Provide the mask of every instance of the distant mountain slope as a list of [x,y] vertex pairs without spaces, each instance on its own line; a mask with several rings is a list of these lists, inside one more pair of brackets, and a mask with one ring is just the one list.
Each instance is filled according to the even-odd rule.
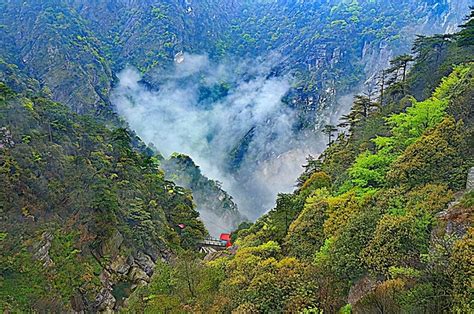
[[[88,110],[87,106],[107,105],[107,98],[113,78],[109,67],[118,70],[130,63],[144,72],[170,65],[176,52],[207,53],[214,59],[264,56],[271,52],[282,56],[274,74],[292,72],[299,78],[295,91],[296,106],[301,108],[303,126],[316,119],[310,109],[336,102],[335,98],[361,82],[367,72],[371,72],[381,54],[406,50],[415,34],[451,31],[460,23],[470,1],[402,1],[395,4],[387,0],[351,2],[327,1],[310,1],[290,3],[284,1],[248,2],[209,0],[195,3],[191,1],[73,1],[52,0],[33,3],[10,1],[1,4],[2,27],[0,33],[3,46],[1,53],[6,60],[23,68],[51,89],[54,98],[72,106],[80,112]],[[379,61],[385,64],[387,56]]]
[[11,1],[0,4],[0,19],[2,26],[0,30],[0,40],[2,44],[0,51],[0,57],[8,63],[15,64],[28,75],[38,80],[40,84],[49,90],[54,100],[64,103],[79,113],[93,113],[97,114],[103,111],[110,111],[110,103],[108,97],[113,79],[113,75],[107,59],[102,48],[102,44],[86,26],[84,21],[70,8],[60,5],[61,1],[32,2]]
[[300,112],[301,127],[311,127],[317,119],[317,110],[335,105],[337,98],[386,65],[387,60],[395,54],[408,50],[417,33],[427,34],[442,33],[455,30],[468,8],[469,0],[451,1],[413,1],[407,0],[394,3],[385,0],[344,2],[336,1],[307,1],[290,3],[286,1],[231,1],[211,0],[195,2],[191,1],[157,1],[144,0],[135,2],[119,1],[90,2],[74,1],[69,4],[101,41],[110,61],[117,70],[128,64],[134,65],[144,72],[170,66],[176,53],[183,51],[195,54],[209,54],[212,59],[266,57],[270,53],[280,55],[280,60],[273,70],[273,76],[292,72],[298,79],[291,99]]
[[246,219],[238,210],[237,205],[233,202],[232,198],[229,194],[222,190],[220,183],[215,181],[210,180],[203,176],[199,168],[190,157],[180,154],[174,154],[167,160],[162,160],[162,166],[165,171],[167,179],[168,179],[183,187],[190,189],[193,193],[193,197],[197,205],[197,208],[211,235],[218,237],[222,233],[229,233],[234,230]]
[[[93,114],[99,119],[115,125],[124,125],[113,115],[109,95],[110,89],[115,79],[110,66],[118,56],[110,54],[111,44],[103,32],[107,27],[107,21],[115,23],[112,28],[126,27],[126,24],[122,25],[116,19],[108,20],[104,15],[100,20],[103,26],[95,27],[79,15],[74,8],[61,1],[51,1],[30,3],[13,1],[0,4],[1,20],[4,27],[0,27],[0,41],[5,44],[0,48],[0,57],[4,66],[2,78],[6,80],[13,76],[4,75],[10,73],[12,64],[18,67],[14,70],[17,77],[21,75],[30,78],[35,78],[45,94],[49,94],[53,99],[69,106],[73,111],[83,114]],[[89,7],[99,6],[93,12],[106,14],[113,4],[109,4],[109,9],[100,10],[101,3],[90,3]],[[10,81],[12,89],[21,88]]]

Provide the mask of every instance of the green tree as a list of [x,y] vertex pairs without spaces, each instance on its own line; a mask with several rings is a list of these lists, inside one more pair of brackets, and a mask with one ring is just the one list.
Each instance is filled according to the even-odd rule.
[[405,184],[411,187],[422,185],[429,183],[448,183],[450,187],[457,189],[464,185],[466,169],[464,159],[467,149],[463,136],[463,128],[462,123],[457,123],[451,118],[447,118],[435,128],[427,133],[407,148],[403,154],[391,165],[387,177],[390,184],[395,185]]
[[458,37],[459,35],[458,44],[461,46],[470,46],[474,45],[474,7],[471,7],[471,11],[469,16],[467,18],[467,22],[460,26],[463,29],[459,32]]
[[291,224],[287,235],[284,240],[284,246],[288,254],[303,259],[310,259],[317,252],[324,241],[325,237],[323,230],[323,225],[327,216],[326,212],[328,205],[324,198],[328,196],[327,190],[323,189],[315,192],[307,199],[303,210]]
[[409,215],[403,216],[386,214],[381,219],[377,225],[373,237],[370,241],[365,249],[361,252],[361,256],[369,269],[377,273],[388,275],[390,267],[412,267],[418,265],[420,252],[426,252],[430,233],[430,221],[424,218],[420,219],[413,215]]
[[325,125],[322,131],[322,132],[328,136],[328,145],[330,145],[333,143],[332,139],[334,135],[334,133],[338,131],[338,130],[334,125],[328,124],[326,125]]

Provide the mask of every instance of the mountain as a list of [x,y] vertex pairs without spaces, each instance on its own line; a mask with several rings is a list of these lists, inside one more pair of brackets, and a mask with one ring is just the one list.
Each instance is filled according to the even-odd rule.
[[[151,0],[117,1],[51,0],[30,2],[11,0],[0,3],[0,241],[0,309],[7,312],[290,312],[472,312],[470,278],[472,242],[473,92],[473,13],[460,30],[456,28],[467,11],[469,0],[444,1],[334,0],[294,1]],[[205,237],[232,230],[233,248],[203,256],[197,249]]]
[[[28,89],[21,93],[13,91],[2,82],[0,108],[0,158],[2,187],[0,196],[1,272],[0,307],[5,310],[26,311],[33,308],[39,311],[100,311],[113,308],[134,288],[147,282],[154,271],[155,263],[169,260],[180,250],[192,247],[208,233],[194,208],[191,193],[166,180],[158,159],[132,146],[133,135],[123,128],[110,129],[90,116],[74,114],[67,106],[52,101],[40,91]],[[182,231],[178,224],[187,225]]]
[[[474,10],[461,31],[455,34],[420,37],[414,42],[413,55],[401,55],[391,60],[391,67],[386,69],[387,81],[374,99],[362,94],[356,96],[349,113],[342,118],[331,143],[319,158],[309,158],[294,193],[279,194],[275,207],[252,224],[243,224],[233,233],[234,247],[224,253],[209,254],[202,262],[198,256],[188,256],[179,263],[163,266],[163,275],[153,276],[150,286],[142,287],[130,297],[127,310],[158,312],[174,311],[228,313],[469,313],[473,311],[472,268],[474,193],[474,62]],[[179,279],[177,285],[164,273],[172,272]],[[184,265],[191,265],[193,270],[188,277]],[[408,62],[410,70],[405,71]]]
[[[76,112],[97,114],[107,121],[117,105],[110,100],[112,86],[117,84],[116,76],[128,65],[137,68],[140,73],[139,82],[152,92],[162,90],[170,84],[179,84],[189,98],[182,105],[202,110],[196,114],[204,120],[196,123],[210,126],[189,140],[187,131],[172,141],[176,150],[169,152],[170,143],[160,139],[167,133],[169,125],[164,123],[154,124],[155,133],[136,131],[147,143],[153,142],[160,152],[169,155],[175,151],[189,155],[200,165],[203,173],[221,181],[243,213],[253,219],[272,206],[277,191],[290,191],[306,154],[319,154],[326,144],[319,134],[322,127],[350,109],[350,95],[386,65],[388,59],[398,53],[407,52],[416,34],[442,33],[455,30],[467,10],[469,0],[447,1],[385,1],[224,1],[220,0],[192,1],[80,1],[51,0],[38,2],[9,1],[2,3],[1,54],[7,64],[16,64],[22,71],[35,78],[50,92],[53,99],[69,106]],[[252,108],[239,117],[234,111],[214,118],[241,120],[231,125],[242,125],[236,130],[202,118],[209,110],[220,106],[236,106],[233,99],[275,88],[281,89],[281,99],[268,98],[267,94],[247,99]],[[182,67],[193,72],[184,82],[168,75],[174,71],[183,76],[174,60],[181,51],[187,56]],[[150,106],[134,93],[124,96],[138,103],[135,115],[145,112],[148,118],[159,119],[148,110]],[[125,116],[134,130],[142,129],[145,116],[137,117],[138,123],[132,123],[133,117]],[[190,121],[193,117],[186,116],[179,121]],[[202,66],[202,58],[208,58],[207,65]],[[165,104],[176,99],[164,97]],[[262,109],[260,103],[272,104]],[[176,126],[183,129],[187,124]]]
[[230,195],[222,190],[220,182],[210,180],[203,176],[199,168],[190,157],[182,154],[174,154],[168,159],[162,160],[162,168],[164,169],[167,179],[175,183],[192,191],[194,199],[197,205],[196,209],[200,215],[211,235],[218,238],[221,233],[225,233],[237,229],[238,226],[247,219],[239,212],[237,206]]
[[[299,98],[313,96],[315,108],[322,104],[318,99],[334,97],[333,92],[323,92],[327,89],[335,89],[339,93],[350,90],[364,75],[364,64],[355,58],[382,53],[380,49],[400,51],[407,48],[416,33],[441,33],[454,30],[466,11],[470,1],[402,1],[396,5],[386,1],[310,1],[290,3],[286,1],[231,1],[209,0],[196,3],[188,1],[72,1],[51,0],[33,3],[9,1],[2,4],[2,55],[11,63],[21,65],[51,89],[54,97],[80,111],[83,105],[94,105],[107,96],[113,79],[110,70],[118,71],[128,64],[132,64],[143,72],[169,65],[177,52],[183,51],[195,54],[209,54],[212,59],[247,56],[254,58],[265,56],[270,52],[279,54],[283,60],[273,71],[282,73],[295,72],[298,77],[297,88],[309,95],[298,94]],[[298,106],[305,106],[306,99],[298,102]],[[67,80],[59,81],[67,73]]]
[[109,63],[104,57],[100,41],[84,26],[84,21],[68,8],[64,7],[58,2],[51,1],[30,3],[18,1],[9,1],[1,4],[0,8],[2,25],[0,33],[0,39],[2,43],[1,55],[4,62],[17,65],[21,70],[39,81],[42,86],[50,92],[54,100],[67,104],[75,111],[80,113],[93,112],[99,112],[110,108],[108,97],[113,79],[113,75]]

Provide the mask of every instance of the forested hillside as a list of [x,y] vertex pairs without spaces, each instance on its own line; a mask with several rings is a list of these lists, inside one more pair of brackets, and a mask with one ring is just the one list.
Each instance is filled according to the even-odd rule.
[[[0,39],[2,43],[0,54],[5,63],[16,65],[23,72],[37,80],[53,100],[63,103],[79,113],[92,113],[108,122],[115,119],[110,94],[117,81],[116,75],[128,65],[137,68],[142,76],[141,83],[152,91],[161,90],[168,80],[178,53],[210,57],[209,61],[218,65],[229,62],[235,76],[231,81],[225,75],[210,85],[200,75],[194,79],[199,86],[197,107],[208,106],[212,108],[254,77],[256,73],[239,69],[250,60],[266,66],[265,73],[259,73],[259,79],[285,78],[290,89],[278,106],[290,114],[280,123],[281,114],[265,117],[260,121],[245,124],[222,151],[220,160],[205,160],[217,167],[219,171],[211,171],[200,164],[205,175],[220,173],[211,179],[222,181],[242,211],[252,218],[258,217],[272,204],[277,190],[290,190],[302,159],[294,156],[320,153],[324,145],[317,135],[322,127],[347,109],[346,95],[359,87],[366,79],[375,75],[395,53],[407,51],[416,34],[446,33],[455,29],[468,7],[470,0],[447,0],[399,1],[383,0],[341,1],[337,0],[285,1],[232,1],[224,0],[184,1],[173,0],[105,1],[65,0],[27,1],[13,0],[0,3]],[[215,127],[198,141],[209,145],[219,128]],[[255,174],[268,174],[265,180],[273,180],[268,186],[259,181]],[[166,143],[156,140],[154,144],[161,153],[168,148]],[[198,158],[182,148],[178,152],[190,154],[194,161]],[[288,172],[277,181],[277,172]],[[281,138],[279,131],[289,136]],[[168,130],[158,129],[159,134]]]
[[[120,0],[116,1],[62,0],[29,1],[11,0],[0,4],[0,312],[248,313],[474,313],[473,275],[474,227],[474,10],[460,28],[456,28],[471,1],[467,0],[343,0],[277,1],[189,0]],[[302,171],[292,192],[273,195],[293,186],[295,169]],[[226,235],[221,240],[205,238],[231,231],[231,248]],[[299,162],[309,151],[317,153],[300,168]],[[247,222],[242,210],[253,220]]]
[[[177,265],[164,265],[153,277],[150,285],[139,289],[133,294],[127,307],[130,311],[271,313],[290,312],[315,313],[469,313],[473,311],[472,274],[474,188],[472,184],[474,118],[474,47],[473,43],[474,11],[460,33],[448,36],[420,37],[415,42],[413,54],[396,57],[387,71],[388,81],[383,92],[372,98],[362,95],[356,96],[351,112],[342,119],[339,127],[329,126],[338,136],[318,159],[309,158],[294,194],[279,194],[276,207],[253,224],[243,224],[234,235],[236,248],[226,253],[207,257],[203,264],[197,256],[187,256]],[[191,276],[185,276],[186,266],[192,269]],[[412,70],[403,70],[408,61]],[[466,187],[469,168],[471,178]]]
[[168,159],[162,160],[162,166],[168,179],[183,187],[190,189],[193,193],[193,197],[197,205],[197,208],[203,221],[207,223],[207,228],[212,236],[218,237],[221,233],[225,233],[236,229],[240,223],[247,220],[239,211],[231,196],[226,192],[222,190],[221,183],[217,181],[210,180],[203,176],[199,168],[190,157],[182,154],[174,154]]
[[[70,106],[79,112],[99,111],[110,105],[108,97],[113,78],[111,70],[120,71],[127,63],[137,67],[141,72],[153,74],[154,70],[161,71],[173,63],[174,56],[181,51],[196,54],[208,54],[214,61],[229,58],[253,58],[275,56],[280,60],[272,70],[274,76],[292,72],[297,79],[289,101],[300,110],[301,127],[311,127],[318,116],[316,111],[334,104],[337,96],[349,91],[375,69],[383,66],[390,55],[409,46],[416,33],[428,33],[452,31],[464,14],[469,1],[388,1],[308,1],[291,3],[287,1],[232,1],[210,0],[196,2],[190,1],[75,1],[53,0],[37,2],[15,1],[2,2],[0,37],[4,43],[1,53],[6,62],[16,64],[31,74],[52,91],[53,98]],[[155,84],[154,75],[149,75],[146,80]]]
[[[1,82],[0,105],[0,178],[2,185],[0,197],[0,308],[4,311],[81,311],[99,311],[113,308],[138,285],[145,285],[154,271],[155,263],[169,260],[182,249],[194,249],[196,242],[208,234],[194,207],[192,196],[190,192],[166,180],[158,159],[145,147],[140,149],[133,146],[134,136],[124,128],[109,129],[87,116],[76,115],[67,107],[51,100],[32,89],[17,93]],[[185,224],[185,229],[181,230],[179,224]],[[22,78],[10,78],[17,81]]]

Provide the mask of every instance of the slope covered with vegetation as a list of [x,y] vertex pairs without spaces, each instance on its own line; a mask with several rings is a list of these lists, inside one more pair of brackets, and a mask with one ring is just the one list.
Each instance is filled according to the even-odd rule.
[[[195,210],[190,192],[165,179],[158,160],[145,148],[136,148],[134,136],[122,128],[109,129],[89,116],[75,115],[68,107],[52,101],[33,88],[18,94],[1,82],[0,101],[0,178],[2,185],[0,197],[0,310],[27,311],[33,309],[40,311],[92,311],[112,309],[138,285],[146,284],[153,272],[155,263],[169,260],[185,248],[191,248],[208,233]],[[186,225],[182,231],[178,224]]]
[[[90,114],[96,119],[117,127],[127,127],[126,123],[115,114],[110,99],[110,92],[116,79],[113,70],[117,71],[128,63],[141,67],[134,57],[148,59],[142,53],[151,47],[145,46],[151,43],[162,52],[153,56],[155,64],[165,50],[169,52],[169,47],[161,41],[146,32],[139,34],[137,41],[129,40],[129,34],[123,29],[128,27],[127,19],[131,18],[135,9],[115,1],[109,3],[102,7],[103,3],[84,1],[74,2],[54,1],[27,2],[17,1],[1,3],[0,8],[0,77],[13,91],[20,91],[26,81],[34,81],[35,89],[54,100],[70,107],[72,111],[82,114]],[[225,207],[228,202],[215,201],[210,209],[199,196],[195,199],[200,208],[205,207],[219,215],[227,214],[232,220],[239,221],[237,209],[222,214],[220,208]],[[143,1],[138,6],[151,15],[157,15],[159,10],[148,1]],[[142,23],[155,23],[154,28],[160,28],[163,24],[140,14]],[[200,179],[203,185],[211,186],[214,182],[201,175]],[[93,9],[96,15],[100,15],[100,21],[96,21],[97,16],[89,16],[88,9]],[[132,56],[123,51],[114,51],[121,47],[134,52]],[[162,22],[171,28],[170,20],[166,18]],[[215,193],[226,193],[217,186]],[[110,40],[121,35],[123,39]],[[112,15],[123,11],[123,15]],[[139,31],[134,27],[129,31]],[[108,12],[113,9],[118,12]],[[195,194],[202,193],[196,190]]]
[[463,15],[469,1],[459,0],[457,5],[446,0],[400,1],[395,4],[386,0],[366,1],[234,1],[210,0],[195,2],[189,1],[78,1],[50,0],[37,2],[10,1],[0,4],[1,19],[0,38],[4,44],[1,50],[2,58],[23,68],[53,91],[53,99],[65,103],[80,112],[102,111],[109,105],[108,96],[113,76],[111,69],[118,71],[129,63],[144,73],[152,73],[156,70],[162,70],[172,64],[175,54],[181,51],[198,54],[208,54],[214,61],[229,58],[267,58],[269,54],[283,56],[273,70],[274,74],[293,73],[297,78],[292,99],[301,114],[301,127],[310,127],[316,118],[315,109],[335,103],[336,94],[342,94],[361,82],[369,68],[362,60],[376,59],[382,50],[388,52],[406,49],[416,32],[444,32]]
[[[474,13],[458,34],[416,38],[412,55],[397,56],[380,76],[378,94],[371,90],[355,98],[351,112],[337,124],[324,127],[331,144],[318,159],[310,158],[294,192],[278,196],[276,207],[253,223],[242,223],[232,235],[234,248],[204,257],[196,251],[197,243],[208,234],[193,203],[208,204],[222,217],[240,217],[231,198],[215,181],[205,179],[189,157],[177,154],[168,162],[146,146],[112,113],[109,94],[115,78],[113,73],[132,61],[152,84],[157,84],[151,70],[167,69],[177,52],[207,53],[213,58],[267,56],[270,52],[288,56],[271,69],[270,77],[290,72],[297,80],[284,104],[296,107],[301,119],[296,128],[314,128],[317,105],[334,104],[337,95],[360,82],[366,71],[363,59],[387,46],[402,49],[416,24],[431,25],[449,17],[450,1],[264,1],[150,1],[11,1],[0,3],[0,196],[0,312],[90,312],[120,310],[125,312],[324,313],[474,312],[472,283],[473,219],[474,194],[465,188],[467,173],[474,165],[474,36]],[[191,192],[168,180],[174,180],[194,190],[194,200]]]
[[[236,248],[228,253],[209,256],[203,264],[197,256],[188,256],[175,265],[163,265],[153,278],[150,285],[136,290],[128,305],[129,311],[275,313],[286,312],[321,313],[438,313],[445,312],[468,313],[474,311],[472,283],[473,219],[474,199],[472,183],[466,191],[466,180],[469,169],[473,168],[474,76],[473,13],[461,32],[451,36],[419,37],[415,44],[413,56],[397,57],[386,72],[389,83],[376,98],[361,95],[356,97],[352,111],[342,119],[337,138],[318,159],[310,158],[294,193],[279,195],[276,207],[253,224],[243,224],[234,234]],[[407,62],[413,63],[410,72],[405,71]]]
[[202,175],[201,171],[191,158],[185,155],[176,153],[169,158],[162,161],[162,166],[168,179],[183,187],[191,190],[199,212],[204,222],[208,224],[207,228],[214,237],[218,237],[222,233],[228,233],[238,227],[238,225],[246,219],[239,211],[231,196],[223,190],[220,182],[209,179]]
[[[468,0],[417,1],[407,0],[396,2],[385,0],[341,1],[236,1],[220,0],[186,1],[168,0],[108,1],[69,0],[24,1],[15,0],[0,2],[0,56],[2,63],[15,65],[20,71],[37,80],[45,93],[79,113],[91,113],[104,120],[122,125],[114,116],[110,93],[117,80],[115,75],[129,65],[139,68],[146,86],[156,90],[160,89],[173,67],[175,56],[181,52],[208,56],[216,65],[231,60],[236,64],[245,63],[250,59],[268,65],[268,73],[263,74],[264,78],[292,76],[291,90],[283,100],[285,110],[291,111],[291,136],[313,141],[314,130],[320,129],[329,118],[330,112],[340,110],[337,99],[365,80],[395,52],[406,50],[416,33],[446,32],[456,25],[468,4]],[[244,169],[278,162],[277,157],[293,149],[297,141],[285,141],[288,145],[278,145],[272,123],[253,123],[245,128],[227,151],[219,170],[226,173],[220,179],[227,177],[237,181],[236,185],[249,186],[249,190],[266,191],[261,187],[252,187],[249,181],[254,181],[250,174],[262,169]],[[237,79],[231,80],[224,78],[206,86],[199,74],[195,81],[200,85],[198,98],[205,100],[199,104],[212,105],[220,101],[241,82],[245,82],[254,74],[235,72]],[[244,213],[255,212],[254,217],[264,211],[264,206],[258,207],[258,200],[246,203],[237,191],[233,199],[239,199]],[[272,190],[264,201],[269,203],[276,192]],[[214,134],[209,134],[201,141],[208,141]],[[260,144],[259,135],[265,139],[265,145]],[[272,122],[279,122],[278,118],[270,117]],[[292,185],[287,179],[285,187]],[[219,202],[218,207],[226,206]]]

